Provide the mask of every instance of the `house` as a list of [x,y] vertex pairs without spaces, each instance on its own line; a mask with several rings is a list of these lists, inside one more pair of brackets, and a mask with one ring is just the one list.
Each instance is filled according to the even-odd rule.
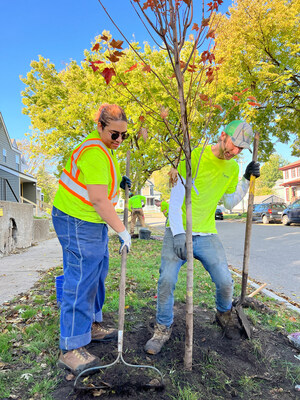
[[[159,208],[155,206],[154,200],[157,199],[155,198],[160,199],[162,193],[156,190],[155,191],[155,186],[153,178],[151,178],[146,181],[144,186],[142,188],[139,193],[135,193],[135,194],[139,194],[146,197],[146,204],[143,211],[147,211],[160,212]],[[124,199],[120,198],[119,197],[118,205],[117,203],[116,209],[124,209]]]
[[254,204],[269,203],[285,203],[284,199],[276,195],[272,194],[268,195],[254,196]]
[[17,146],[16,142],[10,138],[1,113],[0,111],[0,200],[14,202],[23,202],[21,201],[36,203],[37,199],[37,185],[36,187],[37,180],[31,175],[24,172],[26,165],[25,160]]
[[283,171],[283,183],[281,184],[285,189],[285,202],[287,203],[291,203],[298,198],[300,198],[300,160],[297,161],[282,167],[278,169],[282,171]]
[[160,211],[158,207],[156,207],[154,202],[155,198],[160,199],[162,193],[156,190],[155,191],[155,186],[153,178],[146,180],[145,184],[141,190],[141,195],[142,195],[146,197],[146,204],[144,210],[147,211],[153,211],[157,212],[158,210]]
[[0,257],[21,248],[26,248],[30,246],[35,242],[49,238],[49,219],[33,219],[33,210],[37,214],[38,210],[37,201],[42,199],[42,194],[36,184],[37,180],[31,175],[25,172],[27,166],[25,160],[17,146],[15,140],[11,140],[6,127],[1,112],[0,115]]

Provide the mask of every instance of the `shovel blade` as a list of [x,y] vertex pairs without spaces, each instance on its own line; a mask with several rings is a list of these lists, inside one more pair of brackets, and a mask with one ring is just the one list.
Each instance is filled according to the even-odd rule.
[[252,338],[251,337],[251,328],[248,320],[246,314],[245,314],[241,305],[236,305],[235,308],[236,313],[239,321],[248,339]]

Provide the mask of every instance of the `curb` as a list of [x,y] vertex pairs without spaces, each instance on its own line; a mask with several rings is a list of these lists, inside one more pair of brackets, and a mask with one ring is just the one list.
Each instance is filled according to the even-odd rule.
[[[274,299],[281,303],[285,304],[287,308],[291,309],[296,312],[300,314],[300,308],[293,305],[290,302],[283,298],[279,296],[273,292],[267,289],[262,289],[261,292],[262,293],[265,295]],[[262,285],[259,285],[252,281],[248,279],[248,284],[254,288],[256,289],[260,287]],[[242,278],[242,275],[238,273],[231,269],[231,272],[237,276],[241,278]]]

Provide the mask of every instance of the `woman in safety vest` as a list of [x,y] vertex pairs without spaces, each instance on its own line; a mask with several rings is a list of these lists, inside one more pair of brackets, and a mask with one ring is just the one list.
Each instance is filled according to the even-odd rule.
[[105,296],[105,281],[109,266],[108,237],[108,229],[107,224],[118,233],[121,242],[120,253],[125,245],[130,251],[131,239],[130,235],[119,218],[114,208],[118,201],[119,187],[125,189],[125,184],[131,186],[130,180],[126,177],[121,178],[118,162],[114,152],[127,137],[127,118],[122,108],[113,104],[102,104],[96,115],[97,129],[89,134],[73,151],[63,171],[59,181],[59,188],[54,200],[52,215],[54,227],[63,250],[64,281],[60,320],[60,353],[58,365],[69,370],[74,374],[78,374],[83,370],[100,364],[100,359],[87,351],[84,346],[93,341],[109,341],[117,338],[117,330],[104,328],[101,323],[103,318],[102,313]]

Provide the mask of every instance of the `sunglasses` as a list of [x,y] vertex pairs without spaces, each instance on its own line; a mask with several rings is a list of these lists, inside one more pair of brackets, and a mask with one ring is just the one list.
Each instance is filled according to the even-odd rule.
[[111,139],[113,140],[117,140],[121,134],[122,141],[123,140],[127,139],[129,135],[127,133],[113,132],[109,131],[107,132],[111,135]]

